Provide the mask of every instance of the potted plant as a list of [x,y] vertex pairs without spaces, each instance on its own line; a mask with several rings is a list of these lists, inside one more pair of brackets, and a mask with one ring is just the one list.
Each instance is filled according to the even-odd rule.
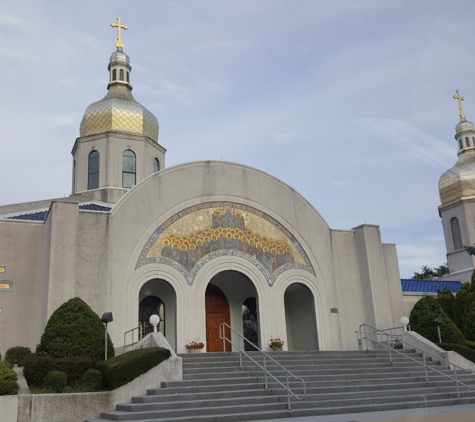
[[272,348],[273,351],[280,351],[284,350],[282,348],[284,344],[284,341],[279,338],[271,338],[269,343],[269,347]]
[[185,347],[188,351],[188,353],[200,353],[201,351],[204,347],[205,346],[203,342],[197,342],[193,341],[185,345]]

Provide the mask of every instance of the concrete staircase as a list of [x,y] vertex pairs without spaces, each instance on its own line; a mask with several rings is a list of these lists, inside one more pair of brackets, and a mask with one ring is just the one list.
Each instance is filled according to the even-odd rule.
[[[243,358],[243,367],[239,367],[239,357],[237,353],[209,353],[180,355],[183,359],[183,381],[162,383],[162,388],[148,390],[148,396],[132,397],[132,403],[118,405],[116,411],[102,413],[102,419],[86,422],[127,421],[152,422],[183,421],[222,422],[243,421],[303,416],[339,414],[451,405],[460,404],[454,382],[435,372],[429,370],[429,382],[426,381],[424,368],[406,358],[393,354],[392,365],[387,351],[339,351],[335,352],[310,351],[306,352],[270,352],[271,356],[297,376],[306,379],[307,395],[304,401],[292,400],[292,410],[286,410],[287,392],[276,382],[269,377],[269,389],[265,389],[263,372],[249,360]],[[474,388],[460,387],[462,403],[475,403],[475,378],[467,373],[458,372],[458,379]],[[445,373],[454,374],[438,362],[426,359],[427,363]],[[267,367],[275,376],[284,374],[277,366],[268,363]],[[408,355],[422,362],[422,355],[411,351],[403,351]],[[296,394],[302,394],[301,383],[292,382]],[[252,356],[261,362],[263,358],[251,351]]]

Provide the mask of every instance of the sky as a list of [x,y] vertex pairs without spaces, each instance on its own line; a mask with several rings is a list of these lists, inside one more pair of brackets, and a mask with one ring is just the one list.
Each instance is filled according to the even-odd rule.
[[115,49],[117,32],[110,25],[120,15],[129,29],[123,33],[124,51],[129,55],[132,67],[131,81],[135,98],[157,116],[160,126],[159,143],[167,149],[166,167],[200,159],[233,161],[261,169],[295,188],[313,205],[333,229],[350,229],[364,223],[380,225],[383,242],[397,244],[401,277],[408,278],[423,265],[438,266],[447,261],[439,209],[438,179],[456,162],[455,126],[459,120],[455,89],[462,91],[467,120],[475,121],[475,47],[473,42],[475,6],[474,1],[404,0],[239,0],[140,0],[83,0],[74,3],[57,0],[3,0],[0,12],[0,205],[67,196],[71,193],[72,150],[86,106],[106,95],[109,56]]

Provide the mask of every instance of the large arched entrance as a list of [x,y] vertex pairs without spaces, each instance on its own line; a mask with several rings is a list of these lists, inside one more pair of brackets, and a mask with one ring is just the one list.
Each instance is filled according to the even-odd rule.
[[[238,346],[243,350],[254,350],[253,344],[260,347],[259,337],[258,298],[256,288],[249,278],[237,271],[228,270],[218,273],[211,279],[206,291],[206,317],[207,351],[212,352],[224,351],[223,344],[219,337],[218,327],[223,322],[226,315],[224,309],[227,308],[229,315],[229,322],[227,322],[232,328],[249,340],[252,344],[248,343],[237,336],[229,333],[228,337],[232,339],[233,343]],[[231,349],[231,345],[227,343],[226,351]]]
[[303,284],[299,283],[292,283],[286,290],[284,296],[284,300],[286,323],[287,342],[288,350],[318,350],[318,334],[316,325],[315,304],[313,295],[309,288]]
[[173,349],[176,350],[176,294],[174,289],[167,281],[160,279],[153,279],[146,282],[140,290],[139,297],[139,307],[138,324],[142,331],[143,337],[154,329],[148,321],[151,315],[155,314],[159,315],[161,320],[158,329],[165,337]]

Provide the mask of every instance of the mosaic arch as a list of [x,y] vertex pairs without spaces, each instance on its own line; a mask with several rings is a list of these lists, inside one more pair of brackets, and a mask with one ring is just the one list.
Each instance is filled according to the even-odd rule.
[[267,214],[255,208],[235,202],[208,202],[186,208],[172,216],[154,231],[143,248],[137,263],[135,269],[151,263],[159,263],[168,265],[179,271],[191,287],[200,269],[208,262],[220,256],[235,256],[249,261],[259,269],[271,287],[280,274],[290,269],[301,269],[316,275],[307,255],[297,240],[283,225]]

